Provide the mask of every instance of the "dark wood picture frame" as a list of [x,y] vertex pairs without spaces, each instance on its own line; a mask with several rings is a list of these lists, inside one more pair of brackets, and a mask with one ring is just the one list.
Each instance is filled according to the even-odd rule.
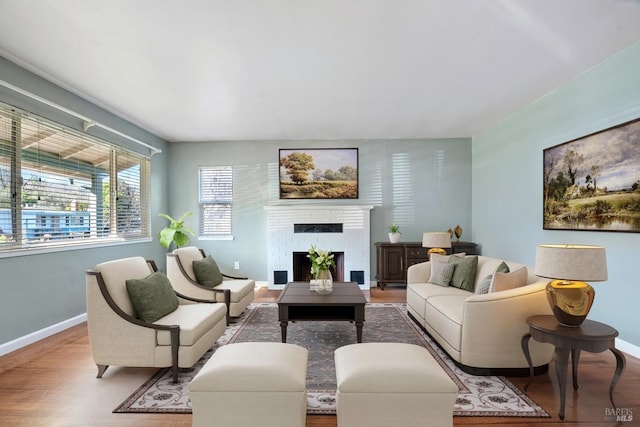
[[279,199],[357,199],[359,187],[358,176],[358,148],[305,148],[301,149],[279,149]]
[[551,230],[579,230],[583,231],[640,232],[640,119],[636,119],[543,150],[543,228]]

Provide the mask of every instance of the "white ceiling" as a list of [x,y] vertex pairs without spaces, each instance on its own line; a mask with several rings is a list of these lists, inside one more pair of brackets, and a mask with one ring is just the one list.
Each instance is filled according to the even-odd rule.
[[182,141],[297,139],[439,138],[473,136],[640,39],[640,0],[165,0],[0,0],[0,54],[11,60],[167,140]]

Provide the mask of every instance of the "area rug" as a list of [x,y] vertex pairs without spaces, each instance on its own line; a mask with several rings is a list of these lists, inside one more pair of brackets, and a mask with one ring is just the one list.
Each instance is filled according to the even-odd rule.
[[[366,319],[363,331],[363,342],[400,342],[420,345],[426,348],[459,387],[459,393],[454,408],[454,416],[529,417],[550,417],[546,412],[504,377],[490,376],[474,376],[461,371],[437,344],[408,317],[405,304],[383,303],[370,303],[365,308]],[[225,333],[192,369],[180,371],[179,384],[173,384],[170,369],[164,369],[155,374],[112,412],[137,413],[191,413],[191,408],[188,393],[188,384],[217,348],[226,344],[238,342],[281,342],[281,333],[277,317],[277,305],[273,303],[254,303],[247,308],[241,317],[229,326]],[[289,324],[287,332],[287,342],[301,345],[309,350],[309,360],[307,376],[308,414],[335,414],[335,374],[333,352],[338,347],[356,342],[355,325],[345,322],[294,322]]]

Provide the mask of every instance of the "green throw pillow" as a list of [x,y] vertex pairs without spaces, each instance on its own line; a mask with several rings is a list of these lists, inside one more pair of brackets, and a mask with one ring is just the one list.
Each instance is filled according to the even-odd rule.
[[500,265],[495,269],[494,274],[497,272],[502,273],[509,273],[510,271],[510,270],[507,264],[503,261],[502,261]]
[[197,260],[193,261],[193,269],[198,283],[203,286],[212,288],[222,283],[223,278],[218,266],[214,259],[209,254],[207,257],[201,260]]
[[429,283],[432,283],[440,286],[447,287],[449,286],[452,277],[456,266],[455,264],[439,262],[433,262],[431,266],[431,275],[429,279]]
[[138,318],[144,321],[152,323],[177,309],[178,305],[178,299],[174,291],[168,278],[161,272],[155,272],[143,279],[130,279],[126,280],[126,286],[129,297],[136,312]]
[[478,256],[468,256],[464,258],[460,258],[454,256],[449,258],[449,263],[456,265],[451,282],[451,286],[471,292],[473,292],[475,284],[475,279],[478,261]]

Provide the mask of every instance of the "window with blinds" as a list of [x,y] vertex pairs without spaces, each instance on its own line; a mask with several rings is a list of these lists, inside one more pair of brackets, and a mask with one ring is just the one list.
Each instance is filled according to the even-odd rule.
[[149,187],[150,162],[148,158],[113,144],[62,126],[7,105],[0,103],[0,251],[38,247],[73,245],[108,240],[150,238]]
[[221,167],[201,167],[199,170],[199,203],[200,207],[199,230],[200,237],[230,237],[232,232],[232,212],[233,180],[232,167],[228,166]]

